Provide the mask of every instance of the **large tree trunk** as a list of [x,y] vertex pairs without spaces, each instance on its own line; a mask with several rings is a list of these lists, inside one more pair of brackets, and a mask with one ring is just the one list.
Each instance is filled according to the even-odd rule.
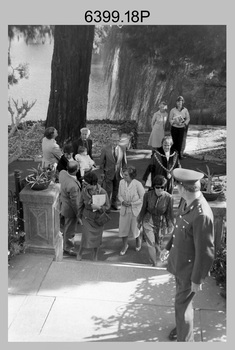
[[58,133],[57,142],[62,146],[65,141],[76,139],[80,134],[80,129],[86,125],[86,120],[89,80],[91,64],[92,49],[94,34],[94,26],[86,25],[63,25],[59,26],[55,25],[54,46],[51,69],[51,87],[48,110],[47,114],[46,127],[53,126],[57,129]]

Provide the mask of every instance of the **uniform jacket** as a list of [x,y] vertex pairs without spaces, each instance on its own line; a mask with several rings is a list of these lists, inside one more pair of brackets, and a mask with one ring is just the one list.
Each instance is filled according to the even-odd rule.
[[86,141],[83,141],[80,136],[77,140],[72,143],[73,151],[73,157],[75,160],[75,156],[78,152],[78,150],[79,146],[83,146],[87,148],[87,154],[92,158],[90,159],[94,159],[92,157],[92,140],[88,138]]
[[117,146],[118,151],[117,160],[115,160],[113,153],[113,148],[111,144],[110,144],[103,148],[102,150],[100,158],[100,170],[104,172],[106,179],[113,180],[116,175],[118,179],[122,178],[122,170],[127,164],[126,156],[126,152],[119,146]]
[[80,197],[81,186],[78,180],[76,179],[72,176],[65,170],[61,170],[59,174],[59,181],[61,185],[60,193],[61,209],[61,214],[66,217],[74,217],[78,216],[79,201]]
[[214,233],[213,214],[211,208],[201,193],[199,198],[194,200],[189,207],[185,208],[186,203],[183,198],[178,210],[175,226],[172,237],[166,246],[166,250],[170,250],[167,270],[178,278],[185,280],[189,280],[197,284],[201,284],[203,279],[207,276],[213,262],[214,256]]
[[[141,182],[135,179],[132,180],[128,187],[127,188],[126,181],[122,179],[119,184],[118,198],[120,202],[127,201],[131,202],[131,207],[133,215],[137,217],[141,209],[145,192],[145,190]],[[125,215],[128,208],[122,205],[120,211],[120,215]]]

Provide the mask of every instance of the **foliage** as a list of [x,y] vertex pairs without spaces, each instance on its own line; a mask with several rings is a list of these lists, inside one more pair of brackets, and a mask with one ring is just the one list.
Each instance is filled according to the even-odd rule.
[[219,176],[217,182],[214,178],[214,174],[212,173],[211,172],[209,167],[206,163],[207,173],[199,169],[198,170],[204,174],[206,178],[201,179],[201,187],[202,191],[204,191],[208,193],[223,191],[223,185],[219,180]]
[[221,294],[225,296],[226,296],[226,260],[227,254],[226,237],[226,233],[225,231],[222,239],[221,246],[216,253],[216,256],[212,266],[211,271],[212,275],[215,277],[217,284],[221,286],[225,292]]
[[23,221],[20,217],[19,209],[17,209],[17,199],[15,194],[13,194],[11,190],[9,190],[8,197],[8,260],[12,258],[14,256],[25,251],[25,233],[23,230]]
[[33,174],[28,175],[26,178],[27,183],[29,184],[32,189],[35,185],[37,185],[49,182],[52,180],[55,175],[55,170],[53,166],[43,167],[39,164],[37,170],[36,168],[28,169],[28,170],[33,172]]
[[[134,26],[112,27],[106,45],[106,65],[107,69],[106,76],[109,83],[109,97],[111,101],[109,107],[109,115],[116,119],[135,119],[141,129],[148,127],[154,110],[161,99],[167,100],[168,105],[171,109],[178,94],[182,94],[185,79],[195,68],[202,73],[204,82],[209,73],[214,72],[221,84],[226,86],[226,26],[166,25],[158,25],[156,26]],[[199,89],[203,92],[204,85]]]

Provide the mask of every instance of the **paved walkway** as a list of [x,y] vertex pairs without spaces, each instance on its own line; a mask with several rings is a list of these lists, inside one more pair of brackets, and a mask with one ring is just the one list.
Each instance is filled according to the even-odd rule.
[[[169,332],[174,326],[174,299],[175,289],[173,277],[164,269],[159,269],[143,265],[119,264],[100,262],[95,263],[86,261],[77,262],[73,259],[65,259],[59,263],[53,261],[53,257],[26,253],[15,257],[11,262],[9,269],[8,325],[9,329],[8,342],[167,342]],[[196,342],[226,342],[226,314],[225,301],[220,295],[220,289],[213,278],[209,276],[206,280],[202,291],[196,295],[194,302],[195,316],[195,322],[194,329]]]

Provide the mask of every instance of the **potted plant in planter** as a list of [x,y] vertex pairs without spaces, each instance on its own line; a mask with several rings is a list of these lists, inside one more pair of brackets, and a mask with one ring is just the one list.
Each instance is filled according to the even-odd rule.
[[206,173],[199,169],[197,169],[205,175],[206,176],[202,179],[201,180],[201,190],[204,196],[207,200],[208,201],[212,201],[216,200],[223,191],[224,189],[223,183],[219,180],[219,175],[217,182],[214,178],[214,176],[211,172],[208,165],[206,165],[207,171],[207,173]]
[[37,170],[36,168],[28,169],[28,170],[33,172],[32,174],[28,175],[25,179],[29,185],[32,190],[42,190],[47,189],[51,181],[53,181],[54,175],[55,175],[55,171],[54,167],[50,167],[44,168],[40,166],[40,164],[39,164]]

